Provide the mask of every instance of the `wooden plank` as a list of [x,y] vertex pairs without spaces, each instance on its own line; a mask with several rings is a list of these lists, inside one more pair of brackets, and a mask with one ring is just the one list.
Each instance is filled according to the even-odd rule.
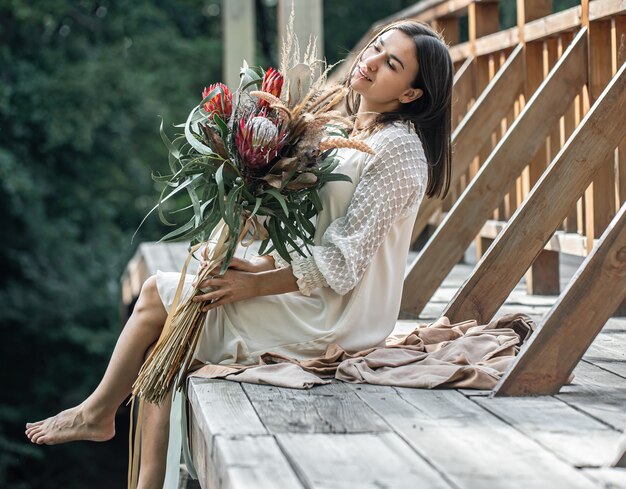
[[[599,468],[597,469],[585,469],[584,473],[593,479],[597,481],[600,487],[608,489],[618,489],[626,487],[626,470],[613,468]],[[601,0],[594,0],[599,1]]]
[[244,389],[259,418],[270,433],[341,433],[382,432],[391,430],[386,423],[361,400],[356,393],[357,386],[336,381],[331,384],[321,385],[309,390],[288,389],[272,386],[243,383]]
[[614,16],[626,13],[626,2],[623,0],[595,0],[589,3],[589,20],[592,21],[604,18],[610,16]]
[[613,334],[606,326],[596,338],[583,357],[583,359],[590,363],[622,377],[626,378],[626,337],[625,330],[617,330]]
[[513,365],[494,390],[497,395],[550,394],[559,390],[609,318],[626,295],[626,204],[624,204],[592,253],[585,261],[566,290],[521,351]]
[[622,126],[604,122],[618,119],[626,102],[626,65],[623,65],[602,96],[583,120],[557,158],[552,163],[540,181],[509,222],[506,228],[478,265],[473,274],[459,291],[446,311],[452,322],[473,317],[481,323],[490,319],[553,233],[560,222],[593,176],[600,162],[613,150],[615,142],[621,136]]
[[[621,439],[618,443],[616,451],[614,460],[612,462],[612,466],[621,468],[626,469],[626,433],[625,431],[621,438]],[[626,470],[623,470],[622,469],[622,473],[626,474]]]
[[202,434],[208,441],[207,456],[212,456],[215,435],[264,435],[268,433],[242,388],[241,384],[231,381],[195,378],[191,377],[189,381],[189,401]]
[[[586,241],[586,237],[575,233],[568,233],[561,231],[556,231],[544,246],[544,250],[548,250],[571,255],[583,257],[588,256]],[[507,225],[506,221],[487,220],[479,232],[481,237],[492,240],[494,240]]]
[[[374,386],[364,384],[358,395],[387,420],[391,427],[425,459],[457,486],[466,489],[496,487],[500,489],[536,487],[595,487],[586,478],[578,474],[576,470],[529,438],[454,390],[434,390],[395,388],[395,396]],[[506,466],[506,476],[502,475]]]
[[537,92],[523,110],[481,169],[479,175],[473,180],[421,252],[405,280],[401,308],[402,318],[415,317],[421,311],[444,278],[460,258],[500,200],[535,153],[552,124],[559,118],[586,78],[586,74],[580,68],[586,64],[586,31],[582,30],[576,38]]
[[559,34],[560,33],[578,28],[580,24],[581,7],[579,5],[527,23],[524,27],[524,38],[526,42],[542,39]]
[[580,412],[563,402],[551,396],[510,398],[477,397],[473,398],[474,402],[506,422],[575,467],[597,467],[610,463],[614,457],[614,447],[621,436],[621,432],[613,429]]
[[417,487],[440,488],[449,488],[454,487],[446,482],[443,476],[437,472],[408,446],[396,433],[389,433],[375,434],[282,434],[277,436],[278,442],[292,462],[307,488],[335,488],[339,489],[366,488],[374,489],[383,488],[412,489]]
[[[490,139],[492,131],[506,114],[509,105],[513,103],[521,88],[523,63],[523,49],[519,47],[512,52],[507,61],[496,74],[491,82],[482,92],[472,107],[452,134],[452,141],[455,148],[451,165],[451,187],[455,186],[466,172],[475,156]],[[425,198],[420,206],[412,234],[413,243],[426,226],[430,218],[441,204],[439,199]]]
[[[215,450],[212,462],[217,472],[217,477],[220,483],[219,488],[240,489],[268,489],[285,488],[304,489],[305,485],[301,482],[273,436],[254,436],[247,435],[238,437],[228,436],[216,436]],[[236,417],[231,422],[236,423]]]
[[457,71],[454,76],[452,109],[452,128],[455,129],[467,113],[474,91],[473,85],[472,70],[473,57],[469,57]]
[[174,262],[169,251],[169,247],[165,247],[160,243],[150,242],[140,244],[139,249],[146,264],[145,273],[147,275],[140,278],[142,283],[150,276],[154,274],[159,270],[164,271],[176,271]]
[[593,417],[597,420],[617,430],[626,431],[626,425],[626,383],[626,379],[600,368],[590,364],[583,360],[574,371],[575,377],[573,383],[562,387],[559,393],[554,396],[579,410]]

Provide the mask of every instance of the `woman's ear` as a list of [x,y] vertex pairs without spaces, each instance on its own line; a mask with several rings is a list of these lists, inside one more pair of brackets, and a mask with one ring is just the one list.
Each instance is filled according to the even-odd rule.
[[403,93],[399,99],[400,103],[409,103],[419,98],[423,95],[423,90],[418,88],[412,88],[407,90]]

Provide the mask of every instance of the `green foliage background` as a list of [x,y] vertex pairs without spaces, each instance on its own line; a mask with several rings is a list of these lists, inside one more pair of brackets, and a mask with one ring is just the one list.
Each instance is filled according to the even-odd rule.
[[[167,126],[181,122],[198,101],[203,87],[222,78],[220,0],[0,0],[0,317],[0,486],[14,489],[41,488],[124,487],[126,464],[126,411],[121,409],[116,440],[102,444],[80,442],[51,448],[30,445],[22,432],[25,421],[41,418],[81,402],[95,388],[105,368],[119,331],[119,279],[138,242],[157,239],[164,234],[154,218],[148,221],[132,244],[131,237],[142,217],[156,201],[158,193],[149,172],[167,167],[167,152],[158,135],[159,115]],[[344,57],[372,23],[416,2],[409,0],[324,0],[325,53],[330,64]],[[276,66],[276,1],[257,0],[258,64]],[[515,2],[503,0],[502,24],[514,25]]]

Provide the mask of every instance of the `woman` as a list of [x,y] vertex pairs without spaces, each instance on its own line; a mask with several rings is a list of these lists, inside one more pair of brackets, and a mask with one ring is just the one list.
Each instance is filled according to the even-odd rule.
[[[207,321],[195,355],[199,361],[215,363],[256,363],[261,352],[272,351],[298,358],[321,356],[329,343],[337,343],[351,352],[382,344],[395,326],[414,221],[423,196],[444,197],[449,188],[451,100],[453,69],[447,47],[440,37],[427,26],[410,20],[393,23],[372,39],[357,57],[345,82],[349,89],[346,104],[347,112],[355,117],[354,137],[363,137],[376,153],[375,157],[349,148],[339,149],[341,162],[335,171],[352,176],[351,182],[329,182],[320,193],[324,209],[317,217],[312,256],[295,255],[290,266],[276,253],[247,260],[235,259],[223,277],[206,280],[202,285],[216,289],[197,298],[206,302]],[[34,444],[54,444],[77,440],[109,440],[114,434],[114,414],[129,393],[145,356],[159,336],[175,293],[179,274],[159,272],[145,282],[133,312],[121,334],[100,385],[82,404],[40,422],[27,424],[26,434]],[[165,472],[171,395],[161,408],[145,404],[139,488],[162,488]],[[187,276],[185,291],[189,291],[193,276]]]

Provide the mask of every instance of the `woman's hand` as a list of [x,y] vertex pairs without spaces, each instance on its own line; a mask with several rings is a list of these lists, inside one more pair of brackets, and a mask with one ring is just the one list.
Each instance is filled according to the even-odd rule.
[[[215,307],[229,303],[254,297],[259,296],[258,278],[257,273],[274,270],[274,259],[269,255],[256,256],[249,260],[233,257],[226,272],[221,276],[206,279],[198,284],[200,289],[212,287],[212,291],[194,297],[193,301],[197,302],[204,301],[210,301],[202,308],[205,312]],[[209,273],[218,273],[223,262],[219,262]],[[201,260],[198,274],[207,267],[208,262]]]
[[209,292],[195,296],[192,300],[195,302],[207,301],[207,304],[201,309],[205,312],[216,307],[226,304],[255,297],[259,295],[259,284],[258,275],[253,272],[240,271],[230,267],[223,276],[208,278],[199,283],[199,289],[210,287],[214,288]]

